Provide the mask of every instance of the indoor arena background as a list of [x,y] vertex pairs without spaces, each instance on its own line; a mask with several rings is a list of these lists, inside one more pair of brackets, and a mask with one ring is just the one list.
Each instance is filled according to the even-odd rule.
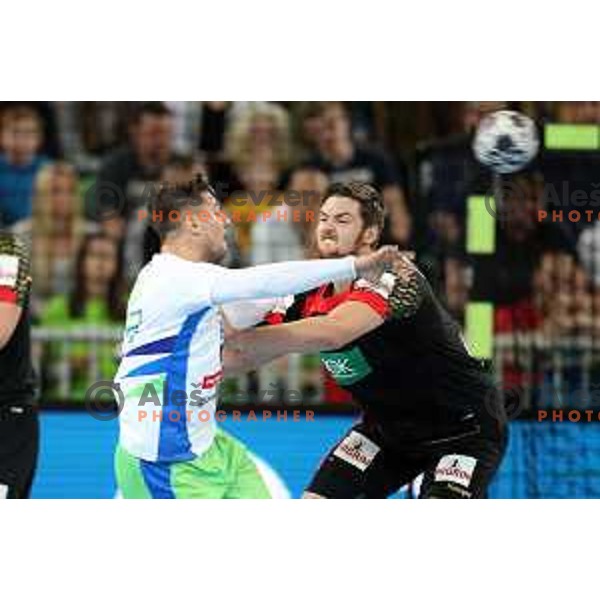
[[[599,368],[600,306],[600,228],[596,176],[600,155],[600,106],[593,102],[405,102],[148,102],[42,102],[0,104],[2,128],[20,127],[32,157],[26,170],[11,167],[8,148],[0,156],[0,214],[6,226],[28,238],[32,246],[33,277],[34,355],[41,378],[42,450],[33,497],[110,498],[116,493],[111,464],[118,422],[93,418],[84,408],[85,393],[95,381],[112,379],[116,365],[128,287],[153,249],[145,225],[135,215],[150,190],[161,181],[184,180],[199,170],[208,174],[228,209],[243,213],[232,229],[229,267],[310,257],[310,224],[262,216],[280,191],[295,190],[316,198],[329,182],[356,179],[372,183],[382,189],[387,209],[386,241],[415,250],[420,267],[463,327],[474,352],[495,365],[499,385],[512,400],[506,413],[512,424],[509,451],[490,493],[499,498],[600,496],[600,422],[570,422],[568,409],[593,409]],[[316,356],[293,356],[250,376],[223,382],[224,402],[245,412],[253,407],[308,408],[316,413],[315,422],[269,421],[223,423],[276,471],[293,496],[298,496],[327,448],[347,429],[355,416],[346,396],[323,374]],[[470,144],[473,131],[483,114],[506,106],[527,113],[538,122],[542,148],[536,162],[522,174],[495,180],[473,160]]]

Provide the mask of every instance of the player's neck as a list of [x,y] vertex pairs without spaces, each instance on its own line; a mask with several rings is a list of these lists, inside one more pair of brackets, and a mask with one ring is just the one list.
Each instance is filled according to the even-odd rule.
[[193,262],[211,262],[210,257],[205,255],[203,249],[183,238],[175,238],[164,242],[161,248],[161,252],[174,255],[185,260]]
[[353,282],[350,280],[346,281],[340,281],[334,282],[334,289],[336,294],[344,293],[345,292],[349,291],[351,287]]

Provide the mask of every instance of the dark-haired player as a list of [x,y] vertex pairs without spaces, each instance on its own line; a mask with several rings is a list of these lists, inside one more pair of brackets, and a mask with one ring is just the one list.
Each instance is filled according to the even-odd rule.
[[0,499],[28,498],[30,491],[38,456],[38,419],[35,404],[35,380],[31,363],[28,306],[30,290],[30,263],[26,246],[13,234],[0,231]]
[[[321,350],[322,363],[343,389],[349,390],[362,409],[362,418],[327,455],[307,489],[305,497],[346,498],[387,497],[421,473],[425,473],[420,493],[421,498],[483,498],[505,451],[505,432],[501,424],[485,408],[494,391],[492,381],[477,360],[469,355],[458,327],[433,294],[424,276],[407,260],[395,274],[385,273],[376,286],[358,278],[344,283],[331,283],[297,296],[284,315],[280,312],[279,320],[293,321],[244,331],[232,336],[226,355],[226,369],[243,370],[261,365],[285,353]],[[368,184],[333,185],[323,200],[316,234],[320,257],[366,256],[376,248],[383,224],[383,207],[379,194]],[[270,313],[269,322],[277,320],[277,313]]]

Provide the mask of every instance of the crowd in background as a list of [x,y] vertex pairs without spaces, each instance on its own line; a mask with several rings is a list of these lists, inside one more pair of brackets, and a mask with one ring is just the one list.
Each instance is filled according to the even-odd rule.
[[[544,184],[569,181],[573,189],[594,190],[600,153],[542,153],[530,169],[510,179],[515,184],[504,200],[512,208],[498,229],[495,253],[480,264],[465,252],[467,196],[489,191],[493,178],[475,161],[471,149],[472,133],[484,114],[505,106],[530,114],[539,123],[600,124],[599,102],[514,103],[498,102],[439,103],[427,102],[64,102],[14,103],[0,103],[0,223],[31,241],[34,285],[33,318],[38,328],[80,331],[83,327],[121,326],[128,287],[158,245],[149,227],[137,216],[149,194],[162,182],[182,181],[201,171],[209,177],[227,210],[274,214],[233,223],[228,264],[235,267],[311,256],[311,221],[305,218],[280,220],[269,205],[287,189],[309,199],[297,207],[302,214],[315,209],[329,183],[356,180],[370,183],[381,190],[387,213],[383,241],[416,250],[418,262],[453,314],[461,320],[469,297],[494,301],[497,333],[543,332],[547,336],[600,332],[600,222],[539,221],[537,211],[544,206]],[[69,364],[74,388],[86,385],[89,345],[71,346]],[[109,376],[115,362],[113,351],[98,358],[100,373]],[[43,362],[51,364],[58,346],[48,345]]]

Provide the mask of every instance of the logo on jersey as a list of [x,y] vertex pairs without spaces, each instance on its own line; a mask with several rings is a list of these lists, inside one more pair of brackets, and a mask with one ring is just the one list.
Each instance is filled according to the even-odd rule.
[[126,335],[128,343],[132,343],[134,337],[138,332],[142,322],[142,309],[137,310],[133,311],[129,314],[127,321]]
[[0,255],[0,286],[15,287],[17,282],[19,263],[19,259],[17,256],[7,255]]
[[372,462],[381,448],[363,435],[353,430],[338,446],[332,454],[354,466],[364,472]]
[[476,464],[477,460],[473,457],[462,455],[445,455],[439,462],[435,470],[434,481],[443,482],[450,482],[455,483],[467,488],[469,487]]
[[201,387],[201,389],[212,389],[222,380],[224,376],[224,372],[222,368],[216,372],[212,374],[204,376],[201,382],[197,384],[191,384],[195,387]]
[[362,379],[371,373],[372,369],[360,349],[357,347],[353,349],[345,352],[321,352],[321,359],[323,364],[327,370],[340,385],[350,385]]

